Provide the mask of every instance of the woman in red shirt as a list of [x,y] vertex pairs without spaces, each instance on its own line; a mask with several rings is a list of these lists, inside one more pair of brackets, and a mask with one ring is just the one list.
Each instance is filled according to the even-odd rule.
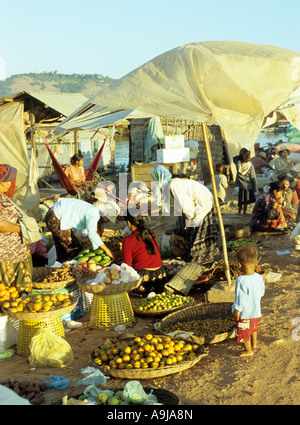
[[137,292],[144,294],[153,291],[157,293],[163,292],[163,288],[167,274],[162,262],[159,249],[157,245],[155,236],[153,231],[147,227],[144,219],[141,215],[136,216],[132,216],[128,213],[126,217],[124,217],[128,226],[132,233],[124,239],[122,247],[123,257],[123,262],[135,269],[143,279],[143,284],[139,287]]

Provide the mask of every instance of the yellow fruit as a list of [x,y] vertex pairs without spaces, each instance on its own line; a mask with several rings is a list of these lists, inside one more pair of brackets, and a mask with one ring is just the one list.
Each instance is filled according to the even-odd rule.
[[147,334],[145,337],[146,341],[150,341],[153,337],[153,335],[151,334]]

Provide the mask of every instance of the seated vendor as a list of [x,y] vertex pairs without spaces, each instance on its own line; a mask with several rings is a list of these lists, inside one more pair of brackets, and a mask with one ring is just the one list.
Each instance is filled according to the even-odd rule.
[[163,286],[165,282],[166,270],[162,262],[160,253],[154,233],[151,229],[147,227],[144,219],[141,215],[133,216],[128,213],[124,218],[126,220],[128,228],[130,229],[132,233],[124,239],[122,247],[124,263],[134,268],[143,279],[143,282],[139,290],[134,292],[147,293],[153,291],[157,293],[163,292]]
[[269,191],[261,195],[257,200],[254,206],[252,213],[252,218],[250,223],[250,227],[252,231],[266,231],[271,230],[276,228],[280,228],[287,227],[287,223],[282,210],[282,205],[284,201],[284,195],[285,186],[283,182],[276,181],[270,183],[269,187]]
[[83,165],[83,156],[81,153],[77,153],[72,156],[70,160],[70,165],[68,165],[65,169],[65,173],[68,178],[75,188],[83,189],[85,182],[85,173]]

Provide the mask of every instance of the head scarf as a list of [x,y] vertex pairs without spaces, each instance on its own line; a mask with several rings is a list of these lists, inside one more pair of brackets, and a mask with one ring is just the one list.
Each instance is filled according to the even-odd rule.
[[13,197],[15,188],[17,172],[17,169],[7,164],[0,164],[0,183],[7,182],[11,182],[11,185],[9,189],[5,194],[9,197]]
[[162,191],[166,185],[171,182],[172,176],[170,172],[169,172],[167,168],[161,165],[158,165],[154,167],[151,172],[151,175],[156,182],[158,183],[158,186]]
[[[168,200],[168,194],[164,193],[163,194],[161,193],[164,189],[171,181],[172,177],[171,173],[167,170],[167,168],[161,165],[157,165],[152,169],[151,174],[153,178],[157,183],[157,186],[156,186],[154,195],[158,206],[162,206],[164,203],[164,210],[168,212],[168,207],[166,207]],[[162,202],[162,197],[164,200],[163,204]]]
[[17,169],[6,164],[0,164],[0,183],[7,182],[13,182],[16,178],[17,173]]

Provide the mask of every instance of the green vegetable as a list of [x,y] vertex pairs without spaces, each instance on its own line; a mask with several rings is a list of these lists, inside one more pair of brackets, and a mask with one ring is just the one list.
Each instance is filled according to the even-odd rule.
[[89,258],[88,256],[85,256],[81,257],[77,260],[80,262],[86,262],[90,259]]
[[108,405],[119,405],[120,403],[120,401],[118,397],[114,396],[112,398],[111,396],[108,400]]
[[93,257],[94,261],[97,263],[102,260],[102,256],[101,255],[97,255]]
[[96,402],[103,405],[107,403],[109,399],[109,396],[105,393],[99,393],[96,398]]

